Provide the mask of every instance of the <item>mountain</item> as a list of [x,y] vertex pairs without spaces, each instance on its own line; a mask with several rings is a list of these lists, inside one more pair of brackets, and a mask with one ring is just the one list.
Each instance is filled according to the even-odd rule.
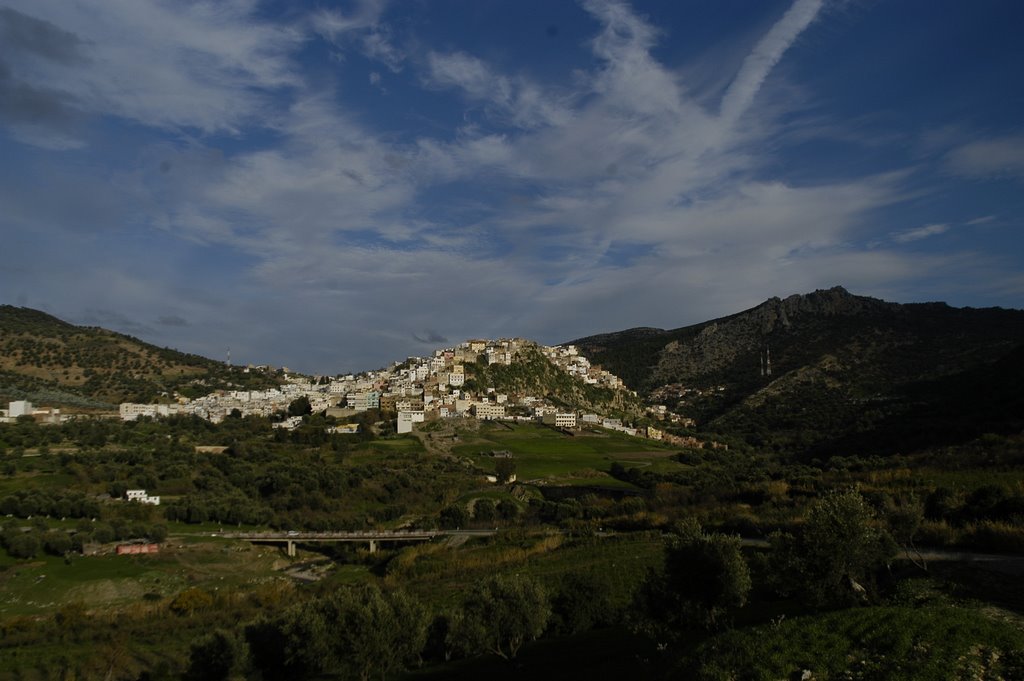
[[740,435],[753,444],[811,456],[856,455],[899,452],[965,439],[986,432],[1015,432],[1024,427],[1024,406],[1016,386],[1024,384],[1024,310],[955,308],[942,303],[900,304],[852,294],[840,287],[784,298],[772,298],[748,311],[674,330],[640,328],[572,340],[591,360],[616,374],[651,401],[662,402],[697,420],[702,430]]
[[136,338],[97,327],[76,326],[40,311],[29,308],[1,305],[0,310],[0,399],[29,399],[37,403],[102,408],[124,401],[150,402],[177,390],[193,396],[206,393],[216,388],[239,386],[263,387],[275,384],[274,378],[257,372],[252,373],[195,355],[150,345]]

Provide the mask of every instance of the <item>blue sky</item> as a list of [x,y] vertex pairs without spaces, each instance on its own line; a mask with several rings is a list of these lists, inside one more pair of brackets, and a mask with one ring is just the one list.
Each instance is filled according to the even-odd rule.
[[243,363],[270,363],[323,374],[367,369],[470,337],[524,336],[548,343],[641,325],[672,328],[739,311],[767,299],[841,284],[855,293],[903,302],[944,300],[954,305],[1021,307],[1024,296],[1024,42],[1024,4],[1013,0],[633,0],[375,0],[320,2],[104,0],[0,0],[0,301],[39,308],[76,323],[98,324],[166,346]]

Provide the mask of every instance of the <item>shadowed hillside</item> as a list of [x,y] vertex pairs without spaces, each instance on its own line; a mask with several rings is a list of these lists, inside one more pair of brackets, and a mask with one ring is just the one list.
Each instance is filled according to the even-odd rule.
[[622,377],[631,387],[698,420],[703,429],[740,434],[755,444],[820,455],[894,451],[949,439],[961,439],[989,431],[1014,432],[1021,427],[1012,386],[1021,380],[1020,348],[1024,347],[1024,313],[1019,310],[956,308],[941,303],[899,304],[853,295],[839,287],[784,299],[773,298],[750,310],[700,324],[667,331],[643,328],[573,340],[593,361]]

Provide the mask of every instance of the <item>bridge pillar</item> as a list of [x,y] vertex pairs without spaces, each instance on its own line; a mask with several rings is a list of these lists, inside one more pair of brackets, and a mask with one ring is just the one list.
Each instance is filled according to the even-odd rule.
[[370,540],[369,543],[369,554],[373,554],[377,552],[377,542],[374,540]]
[[287,542],[287,556],[291,557],[295,557],[296,555],[295,543],[289,539]]

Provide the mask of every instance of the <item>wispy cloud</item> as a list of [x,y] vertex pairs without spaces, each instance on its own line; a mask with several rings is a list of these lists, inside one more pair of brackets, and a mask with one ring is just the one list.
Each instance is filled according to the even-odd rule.
[[1012,135],[969,142],[954,149],[947,154],[945,160],[948,168],[954,173],[975,178],[1006,177],[1020,179],[1024,179],[1024,135]]
[[337,9],[322,8],[311,14],[309,20],[313,30],[341,49],[355,44],[363,55],[381,62],[394,72],[400,71],[406,56],[403,50],[395,45],[388,25],[381,20],[390,0],[360,0],[347,12]]
[[761,40],[744,61],[739,72],[722,99],[720,113],[723,119],[731,124],[736,122],[750,107],[757,93],[772,70],[799,36],[817,17],[823,6],[823,0],[796,0],[782,17]]
[[38,88],[37,83],[47,83],[46,92],[57,93],[85,114],[117,116],[155,127],[188,127],[207,132],[234,131],[268,113],[268,91],[296,85],[301,81],[289,54],[302,40],[301,31],[286,24],[273,24],[258,18],[252,2],[195,2],[172,7],[155,0],[119,0],[113,3],[88,0],[79,3],[11,1],[2,16],[5,36],[5,52],[16,51],[20,56],[9,70],[27,87]]
[[970,220],[965,224],[968,226],[976,226],[980,225],[989,224],[993,222],[997,219],[995,215],[986,215]]
[[903,244],[921,240],[933,236],[948,232],[951,227],[947,224],[929,224],[921,227],[899,232],[895,232],[890,235],[893,241]]

